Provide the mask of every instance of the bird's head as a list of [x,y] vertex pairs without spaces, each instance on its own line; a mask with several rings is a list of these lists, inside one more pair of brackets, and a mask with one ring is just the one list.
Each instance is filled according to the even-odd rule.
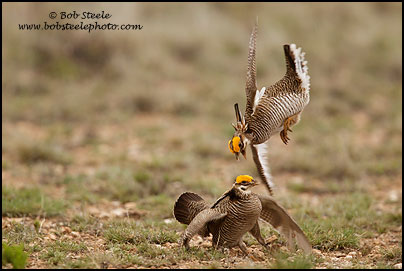
[[233,128],[234,126],[235,132],[231,140],[229,140],[228,145],[230,151],[235,154],[235,156],[238,161],[239,158],[239,154],[241,153],[246,159],[246,149],[249,141],[245,135],[245,131],[246,132],[248,128],[248,123],[247,125],[244,118],[241,114],[238,107],[238,105],[236,102],[235,107],[236,119],[237,123],[236,124],[232,123]]
[[233,187],[241,191],[241,192],[245,192],[251,188],[259,184],[258,182],[254,180],[251,176],[247,175],[239,175],[236,179],[234,184]]

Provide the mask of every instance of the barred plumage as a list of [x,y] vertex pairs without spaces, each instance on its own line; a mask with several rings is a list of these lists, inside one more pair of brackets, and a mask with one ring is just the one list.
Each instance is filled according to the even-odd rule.
[[308,74],[307,61],[304,60],[304,52],[294,44],[288,45],[284,45],[284,50],[286,65],[286,73],[284,77],[273,85],[268,87],[264,87],[258,90],[256,80],[256,47],[257,23],[252,32],[250,39],[247,71],[246,90],[247,102],[244,116],[239,117],[241,114],[236,103],[235,107],[237,123],[232,125],[236,130],[231,141],[236,139],[241,142],[239,151],[233,149],[229,146],[231,151],[235,154],[237,159],[240,152],[246,157],[246,148],[249,144],[252,149],[254,161],[255,162],[260,176],[266,185],[272,196],[272,183],[269,178],[270,174],[263,158],[257,148],[260,144],[264,144],[274,134],[279,133],[283,142],[287,144],[289,139],[287,134],[291,127],[299,122],[301,113],[310,100],[309,90],[310,84],[310,77]]
[[[188,192],[181,195],[174,207],[174,214],[177,220],[185,224],[189,224],[183,235],[182,240],[183,245],[188,247],[190,239],[196,234],[205,236],[210,233],[213,235],[212,242],[214,247],[230,247],[238,246],[247,254],[247,250],[242,238],[245,233],[250,232],[258,241],[261,245],[266,246],[264,239],[261,235],[258,220],[260,218],[269,223],[287,239],[289,249],[294,250],[294,237],[299,246],[307,253],[311,251],[311,246],[303,232],[292,218],[287,213],[282,207],[277,204],[273,198],[252,193],[249,189],[253,186],[257,184],[253,178],[248,176],[250,181],[235,182],[232,188],[222,195],[213,205],[209,206],[196,194]],[[185,221],[182,217],[192,217],[192,219]]]
[[222,246],[231,247],[239,245],[242,236],[253,228],[261,213],[262,207],[258,197],[250,195],[243,197],[232,191],[227,197],[218,204],[216,208],[222,213],[227,213],[226,219],[222,221],[214,223],[207,227],[213,236],[212,243],[213,241],[214,246]]
[[174,215],[178,221],[185,224],[189,224],[199,212],[209,207],[203,199],[198,195],[194,193],[187,192],[180,195],[180,196],[176,202],[174,208]]
[[306,94],[299,95],[295,93],[291,93],[272,97],[267,97],[263,98],[258,106],[257,106],[255,114],[249,115],[245,115],[246,122],[249,124],[249,128],[251,131],[251,140],[250,144],[260,144],[265,142],[274,134],[283,130],[284,120],[302,111],[307,103],[308,98],[304,97]]

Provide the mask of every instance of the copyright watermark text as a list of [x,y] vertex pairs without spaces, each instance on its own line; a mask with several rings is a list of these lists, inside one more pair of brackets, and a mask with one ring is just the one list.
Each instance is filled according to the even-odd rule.
[[[19,30],[63,30],[61,31],[70,30],[82,30],[90,32],[96,30],[142,30],[143,25],[137,24],[118,24],[107,22],[105,21],[112,17],[112,15],[104,11],[96,13],[87,11],[81,12],[74,11],[68,12],[57,12],[52,11],[48,15],[50,19],[54,20],[59,19],[60,21],[45,22],[36,24],[18,24]],[[76,22],[71,22],[73,20],[86,20],[86,22],[82,21]],[[63,20],[69,20],[70,22],[63,22]]]

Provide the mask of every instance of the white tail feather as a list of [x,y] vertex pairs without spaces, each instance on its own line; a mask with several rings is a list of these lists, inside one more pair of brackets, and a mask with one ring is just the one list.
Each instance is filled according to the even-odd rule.
[[253,113],[251,114],[254,114],[257,106],[258,106],[259,103],[261,98],[263,97],[265,93],[266,87],[264,87],[260,90],[257,90],[255,95],[253,109]]
[[268,186],[272,188],[274,187],[274,185],[272,181],[272,175],[270,174],[270,170],[268,166],[267,167],[266,159],[267,147],[265,143],[261,143],[263,144],[259,144],[255,145],[255,146],[257,150],[258,156],[265,175]]
[[301,52],[301,48],[296,48],[296,44],[291,44],[290,47],[291,51],[294,55],[296,71],[298,75],[302,82],[302,88],[306,91],[308,92],[310,88],[310,76],[308,75],[308,71],[307,62],[304,58],[305,53]]

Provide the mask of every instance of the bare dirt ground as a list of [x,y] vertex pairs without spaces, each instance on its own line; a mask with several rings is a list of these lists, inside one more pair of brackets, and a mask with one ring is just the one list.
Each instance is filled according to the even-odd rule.
[[[149,215],[150,211],[139,209],[136,202],[126,202],[102,200],[100,202],[86,205],[84,212],[94,218],[97,222],[98,231],[88,232],[74,231],[69,225],[73,217],[83,211],[83,205],[78,203],[71,205],[65,216],[53,218],[39,217],[2,217],[2,230],[7,231],[16,224],[30,225],[33,231],[35,220],[40,220],[40,225],[37,238],[28,244],[29,247],[38,246],[44,248],[32,253],[29,258],[27,268],[50,268],[49,260],[43,259],[43,255],[48,252],[48,247],[56,241],[76,241],[84,244],[86,249],[67,253],[66,257],[72,260],[79,259],[85,255],[90,256],[108,252],[108,240],[101,234],[103,224],[116,219],[142,220]],[[402,225],[390,229],[387,233],[375,234],[371,237],[360,237],[359,249],[346,249],[334,251],[324,251],[313,247],[313,254],[317,259],[314,268],[349,268],[360,266],[364,268],[375,268],[385,257],[384,251],[388,251],[395,247],[401,247],[402,237]],[[253,258],[245,257],[238,248],[226,252],[225,257],[213,260],[178,261],[168,265],[148,265],[147,268],[202,268],[208,266],[217,266],[223,268],[235,268],[249,266],[267,266],[271,260],[260,245],[251,245],[248,249]],[[376,212],[387,212],[394,206],[402,200],[402,178],[393,179],[381,177],[368,180],[369,186],[367,192],[375,201]],[[304,192],[299,195],[300,199],[315,208],[331,196],[327,193],[318,193],[322,187],[321,183],[310,182],[312,187],[318,187],[315,193]],[[299,182],[299,175],[284,174],[276,177],[277,181],[283,184],[276,192],[282,197],[288,197],[289,193],[285,185],[289,182]],[[100,268],[143,268],[141,264],[125,264],[115,265],[107,261],[101,262],[93,257],[93,267]],[[24,187],[26,183],[25,179],[12,178],[6,169],[3,173],[4,186]],[[191,242],[191,246],[202,250],[211,249],[211,238],[202,238],[196,235]],[[277,235],[267,236],[266,241],[271,243],[271,251],[281,251],[288,252],[285,246],[280,245]],[[66,197],[66,187],[46,187],[47,193],[62,198]],[[156,244],[157,248],[176,253],[179,249],[179,242],[167,242],[160,245]],[[174,223],[173,217],[162,220],[167,223]],[[261,187],[255,192],[266,193],[265,188]],[[127,252],[135,254],[138,252],[135,247]],[[393,264],[393,268],[400,268],[401,262]],[[176,230],[176,234],[180,236],[183,230]],[[92,171],[89,169],[81,169],[85,171]],[[369,221],[375,218],[368,217]],[[226,163],[221,166],[226,168]],[[40,186],[40,181],[35,184]]]
[[[402,268],[402,3],[120,3],[79,4],[67,3],[4,3],[3,8],[3,38],[2,126],[2,246],[21,246],[27,257],[26,268],[357,268]],[[285,71],[282,45],[294,43],[303,48],[311,76],[310,102],[304,110],[300,123],[293,127],[289,144],[284,145],[277,134],[269,140],[268,164],[274,178],[276,200],[287,209],[306,234],[313,247],[313,255],[307,256],[287,251],[284,239],[269,227],[263,227],[263,233],[271,248],[266,252],[248,233],[244,238],[252,257],[244,257],[238,249],[228,251],[212,250],[209,239],[193,238],[189,252],[177,245],[185,227],[172,218],[173,203],[182,192],[193,191],[211,203],[231,186],[236,175],[247,174],[259,179],[249,151],[246,160],[237,162],[226,146],[233,133],[234,103],[245,106],[245,71],[250,31],[258,15],[259,21],[257,48],[258,86],[269,86],[281,78]],[[19,24],[57,21],[48,18],[49,12],[103,10],[112,14],[111,23],[140,23],[145,27],[140,31],[25,31],[18,29]],[[263,187],[256,187],[254,192],[267,193]],[[11,268],[12,264],[3,262],[3,268]],[[79,19],[64,22],[80,23]]]

